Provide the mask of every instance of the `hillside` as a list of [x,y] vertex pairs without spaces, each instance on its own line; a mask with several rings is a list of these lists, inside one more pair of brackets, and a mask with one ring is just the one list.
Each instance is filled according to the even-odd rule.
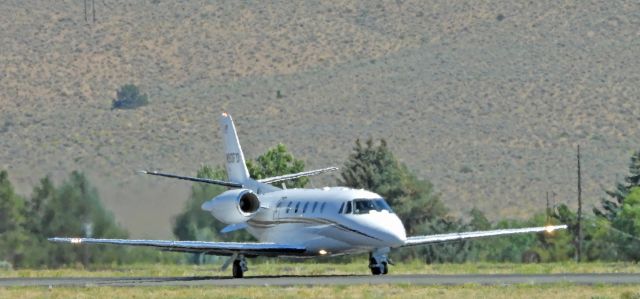
[[[545,191],[555,192],[555,202],[575,201],[575,145],[580,144],[583,152],[584,194],[590,208],[617,179],[623,178],[631,152],[640,148],[640,100],[640,58],[640,4],[634,1],[595,2],[579,1],[342,1],[269,4],[233,1],[132,1],[114,0],[96,1],[97,22],[85,22],[82,1],[0,1],[0,168],[8,170],[21,193],[28,194],[40,177],[49,174],[59,181],[76,168],[90,174],[107,205],[135,237],[169,237],[171,217],[179,211],[189,192],[189,184],[135,175],[134,169],[150,168],[192,175],[201,163],[223,163],[217,125],[217,114],[226,110],[234,116],[246,156],[254,157],[280,141],[312,168],[343,164],[356,138],[385,138],[402,161],[424,178],[431,180],[455,213],[464,213],[476,205],[493,218],[526,217],[544,208]],[[149,95],[151,105],[135,110],[110,110],[117,87],[133,82]],[[335,182],[331,176],[312,180],[316,186]]]

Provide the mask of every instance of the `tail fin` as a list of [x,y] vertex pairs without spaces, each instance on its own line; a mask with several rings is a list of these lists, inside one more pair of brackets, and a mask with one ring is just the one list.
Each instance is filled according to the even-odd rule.
[[250,179],[248,170],[246,167],[245,160],[238,138],[234,124],[231,116],[223,112],[220,121],[222,132],[226,162],[226,168],[229,181],[237,183],[243,183]]

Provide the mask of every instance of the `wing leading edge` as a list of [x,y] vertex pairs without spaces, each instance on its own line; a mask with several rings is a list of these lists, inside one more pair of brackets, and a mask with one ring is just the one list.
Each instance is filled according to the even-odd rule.
[[408,237],[403,247],[408,246],[431,244],[454,241],[477,238],[496,236],[518,234],[527,233],[546,232],[550,233],[556,230],[562,229],[566,229],[567,225],[558,225],[554,226],[534,227],[525,228],[507,229],[484,231],[453,233],[442,234],[422,236],[418,236]]
[[167,251],[186,252],[199,253],[215,255],[225,255],[242,254],[252,256],[299,256],[305,254],[306,248],[301,246],[271,243],[247,243],[225,242],[187,241],[155,240],[144,240],[110,239],[79,238],[56,237],[47,239],[52,242],[75,244],[103,244],[118,245],[139,246],[152,247]]

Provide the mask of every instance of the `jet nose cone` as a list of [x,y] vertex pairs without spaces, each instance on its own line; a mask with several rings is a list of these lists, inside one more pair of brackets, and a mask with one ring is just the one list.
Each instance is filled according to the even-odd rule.
[[393,221],[389,221],[385,223],[381,223],[380,230],[382,233],[383,240],[391,246],[399,246],[404,244],[406,240],[406,232],[404,227],[401,221],[396,217],[394,217]]

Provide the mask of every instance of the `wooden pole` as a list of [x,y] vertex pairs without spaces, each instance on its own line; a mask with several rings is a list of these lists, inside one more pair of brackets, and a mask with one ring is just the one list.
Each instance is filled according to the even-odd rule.
[[580,147],[578,144],[577,149],[577,168],[578,182],[577,180],[578,186],[578,203],[577,222],[578,238],[576,256],[577,262],[581,262],[582,244],[582,230],[581,226],[582,218],[582,209],[581,186],[581,165]]
[[548,225],[550,222],[550,214],[549,197],[549,193],[547,190],[546,195],[546,223],[544,224]]

